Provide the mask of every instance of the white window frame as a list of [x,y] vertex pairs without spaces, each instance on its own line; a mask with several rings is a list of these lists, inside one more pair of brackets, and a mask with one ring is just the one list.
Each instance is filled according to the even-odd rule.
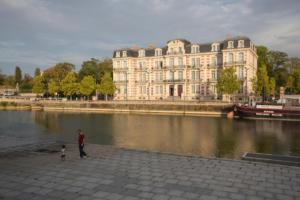
[[117,51],[116,53],[116,57],[120,57],[120,51]]
[[244,40],[239,40],[238,43],[238,48],[244,48]]
[[234,41],[228,41],[228,48],[234,48]]

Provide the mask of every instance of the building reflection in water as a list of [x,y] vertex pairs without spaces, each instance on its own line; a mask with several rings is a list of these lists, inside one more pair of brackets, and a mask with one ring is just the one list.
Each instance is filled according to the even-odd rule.
[[42,125],[47,128],[50,132],[70,141],[76,141],[76,131],[79,127],[84,130],[87,136],[87,141],[92,143],[105,144],[110,144],[128,148],[177,153],[186,154],[193,154],[211,157],[240,158],[243,153],[248,152],[274,153],[292,155],[300,155],[300,122],[274,121],[243,120],[209,117],[172,116],[152,115],[122,114],[103,114],[81,113],[38,112],[35,112],[34,116],[36,123]]

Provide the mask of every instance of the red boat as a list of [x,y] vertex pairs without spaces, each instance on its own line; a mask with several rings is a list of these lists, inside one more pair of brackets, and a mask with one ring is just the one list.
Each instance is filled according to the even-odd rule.
[[293,120],[300,120],[300,107],[286,107],[285,105],[279,104],[256,104],[255,106],[237,105],[234,108],[234,115],[235,117],[244,118],[257,118],[272,119]]

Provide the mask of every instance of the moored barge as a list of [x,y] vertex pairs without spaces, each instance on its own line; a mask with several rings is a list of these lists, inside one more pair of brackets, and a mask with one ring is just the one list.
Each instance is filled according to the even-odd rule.
[[300,120],[300,107],[288,107],[282,104],[257,104],[254,106],[240,105],[236,105],[234,108],[234,115],[235,117],[244,118],[257,118],[272,119],[293,120]]

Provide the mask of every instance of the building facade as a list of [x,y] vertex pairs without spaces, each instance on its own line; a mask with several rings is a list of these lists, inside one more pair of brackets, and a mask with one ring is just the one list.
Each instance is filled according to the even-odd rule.
[[148,48],[132,49],[129,48],[116,50],[113,54],[113,79],[117,88],[115,96],[115,100],[158,100],[162,99],[177,100],[194,100],[198,99],[202,100],[215,99],[221,96],[217,92],[216,86],[221,68],[234,67],[238,78],[240,82],[240,89],[237,94],[244,97],[253,92],[252,83],[252,79],[256,76],[257,64],[257,56],[255,46],[248,37],[235,37],[219,42],[201,44],[197,43],[192,43],[184,39],[175,39],[168,41],[166,46],[159,48],[152,47]]

